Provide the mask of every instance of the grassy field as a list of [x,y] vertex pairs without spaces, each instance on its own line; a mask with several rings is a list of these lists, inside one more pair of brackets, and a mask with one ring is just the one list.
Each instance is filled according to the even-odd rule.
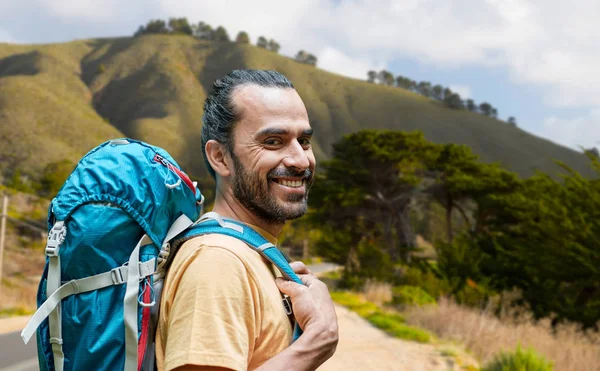
[[485,161],[499,162],[522,175],[529,175],[535,169],[553,173],[560,169],[553,162],[556,158],[589,175],[587,161],[582,154],[539,138],[503,122],[466,111],[451,110],[439,103],[399,88],[378,85],[333,74],[257,47],[232,43],[202,41],[187,36],[147,35],[142,37],[82,40],[59,44],[37,45],[0,44],[0,158],[5,170],[19,166],[24,173],[35,176],[48,163],[66,158],[74,162],[101,141],[120,136],[128,136],[164,147],[193,175],[206,175],[198,144],[203,102],[215,79],[235,68],[266,68],[279,70],[290,78],[305,101],[316,134],[314,149],[318,159],[326,159],[332,145],[343,135],[364,128],[380,128],[423,131],[427,139],[440,143],[452,142],[469,145]]

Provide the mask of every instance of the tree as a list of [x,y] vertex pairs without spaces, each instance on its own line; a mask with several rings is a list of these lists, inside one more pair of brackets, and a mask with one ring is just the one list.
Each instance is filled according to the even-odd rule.
[[147,23],[145,27],[141,25],[133,36],[139,36],[145,34],[164,34],[169,33],[169,28],[168,30],[167,25],[164,20],[157,19],[155,20],[151,20]]
[[317,62],[317,57],[303,50],[301,50],[295,55],[295,60],[301,63],[312,65],[312,66],[316,66]]
[[479,112],[484,115],[487,116],[491,116],[493,107],[488,103],[486,102],[484,102],[479,105]]
[[466,103],[466,107],[469,111],[474,112],[478,112],[478,107],[475,103],[473,99],[467,99],[465,103]]
[[258,47],[266,49],[268,48],[268,43],[267,39],[263,36],[261,36],[258,38],[257,45]]
[[509,125],[516,127],[517,125],[517,123],[515,117],[511,116],[510,116],[507,121]]
[[445,97],[450,97],[454,92],[449,88],[444,88],[443,95],[443,99],[447,98]]
[[229,36],[225,28],[221,26],[218,26],[214,33],[214,39],[215,41],[224,42],[229,42],[230,40]]
[[396,79],[396,86],[410,91],[414,91],[416,87],[416,82],[406,77],[402,76],[397,76]]
[[[600,182],[596,179],[585,178],[562,163],[562,166],[568,172],[559,179],[540,173],[526,180],[513,192],[503,195],[491,195],[483,199],[480,206],[477,229],[472,239],[487,257],[481,264],[482,271],[489,277],[497,289],[508,289],[515,287],[521,290],[523,299],[530,307],[536,318],[555,315],[554,323],[566,319],[579,322],[586,327],[595,327],[600,319],[600,264],[600,224],[597,219],[600,208]],[[590,157],[594,169],[600,176],[600,162]]]
[[244,31],[240,31],[236,37],[236,40],[235,40],[237,43],[248,44],[250,43],[250,39],[248,33]]
[[498,112],[496,108],[492,107],[490,112],[490,116],[494,118],[497,118]]
[[[406,133],[398,131],[374,130],[364,130],[346,136],[333,146],[332,159],[323,164],[323,173],[317,181],[311,195],[311,204],[315,211],[313,217],[319,225],[327,224],[332,230],[351,231],[350,236],[354,236],[350,245],[342,245],[343,253],[348,254],[354,249],[359,249],[358,242],[362,240],[371,245],[381,240],[381,245],[392,260],[410,262],[413,251],[416,245],[415,235],[409,219],[409,214],[415,195],[419,191],[422,178],[426,170],[427,158],[433,156],[436,146],[425,139],[421,132]],[[351,256],[345,254],[342,260]]]
[[193,33],[192,27],[190,25],[187,19],[188,18],[170,18],[168,22],[169,32],[175,34],[179,34],[192,35]]
[[316,56],[312,54],[309,53],[308,55],[305,63],[310,65],[312,66],[316,66],[317,64],[317,60],[318,60]]
[[210,41],[215,40],[214,29],[207,23],[200,21],[194,31],[194,36],[202,40],[205,40]]
[[371,70],[367,72],[368,82],[373,83],[374,83],[377,77],[377,72],[372,70]]
[[432,87],[432,97],[437,100],[442,101],[444,97],[443,96],[443,88],[441,85],[437,84]]
[[459,94],[455,93],[450,94],[452,95],[446,96],[444,98],[444,103],[445,103],[447,107],[454,109],[464,109],[464,103],[461,98]]
[[417,90],[419,93],[420,94],[426,97],[431,97],[432,95],[432,86],[430,82],[425,81],[421,81],[417,86]]
[[270,39],[267,46],[267,49],[276,53],[278,53],[280,46],[275,40],[271,39]]
[[387,85],[391,86],[394,85],[395,80],[393,74],[389,71],[385,70],[381,70],[378,75],[378,79],[380,83],[380,84]]
[[446,218],[448,242],[452,244],[453,232],[451,215],[454,209],[458,210],[466,225],[471,229],[474,223],[462,205],[463,201],[470,200],[477,201],[491,193],[510,192],[518,185],[518,179],[515,174],[501,168],[496,164],[484,164],[478,161],[477,157],[467,145],[446,144],[432,162],[428,164],[428,168],[435,174],[435,182],[425,191],[446,210]]

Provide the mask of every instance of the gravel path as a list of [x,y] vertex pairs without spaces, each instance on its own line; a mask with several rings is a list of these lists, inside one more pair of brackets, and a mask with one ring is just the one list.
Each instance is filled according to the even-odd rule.
[[336,305],[339,325],[339,334],[340,338],[336,352],[331,358],[320,367],[318,371],[374,370],[383,371],[388,370],[401,371],[431,371],[464,370],[455,361],[454,357],[446,357],[442,356],[440,347],[434,345],[402,340],[390,336],[373,326],[355,313],[343,307]]

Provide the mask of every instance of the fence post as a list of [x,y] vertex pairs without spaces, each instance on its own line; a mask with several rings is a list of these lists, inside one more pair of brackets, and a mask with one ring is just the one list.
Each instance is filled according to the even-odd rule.
[[4,244],[6,229],[6,222],[8,211],[8,197],[4,193],[3,198],[2,214],[1,212],[0,217],[1,220],[0,225],[0,301],[2,298],[2,272],[3,262]]

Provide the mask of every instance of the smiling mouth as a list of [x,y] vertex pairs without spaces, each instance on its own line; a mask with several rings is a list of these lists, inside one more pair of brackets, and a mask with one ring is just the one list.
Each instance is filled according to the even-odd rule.
[[304,182],[304,180],[295,180],[277,179],[272,179],[272,181],[273,181],[284,186],[292,188],[298,188],[303,186]]

